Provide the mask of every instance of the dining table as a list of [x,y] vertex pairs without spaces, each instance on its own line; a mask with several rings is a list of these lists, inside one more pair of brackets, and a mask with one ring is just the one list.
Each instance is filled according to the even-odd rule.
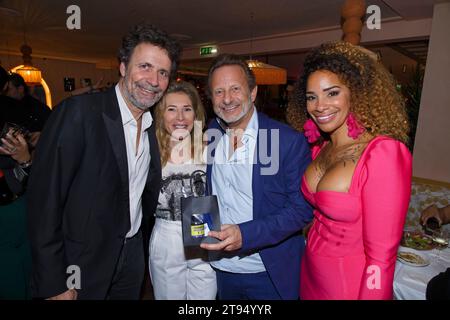
[[450,249],[448,246],[443,248],[441,247],[428,250],[418,250],[406,247],[400,246],[398,252],[410,252],[418,255],[424,259],[424,263],[414,264],[406,262],[397,258],[395,270],[393,287],[394,295],[394,299],[399,300],[426,300],[426,290],[428,282],[435,276],[444,271],[450,267]]

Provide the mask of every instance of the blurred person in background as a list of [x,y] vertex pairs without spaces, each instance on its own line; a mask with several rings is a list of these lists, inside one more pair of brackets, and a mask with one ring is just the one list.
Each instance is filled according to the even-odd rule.
[[5,91],[7,96],[18,101],[18,109],[15,113],[19,113],[18,117],[17,124],[27,127],[32,132],[41,132],[51,112],[50,108],[39,100],[29,94],[29,88],[22,77],[16,73],[12,73],[8,78],[8,82]]
[[0,299],[31,299],[30,287],[31,257],[26,228],[26,187],[32,164],[33,150],[46,119],[41,120],[41,125],[33,125],[20,102],[14,98],[6,96],[5,93],[11,92],[10,75],[0,66],[0,91],[4,94],[0,96],[0,129],[1,133],[0,142]]
[[[442,272],[434,277],[430,280],[427,286],[426,295],[427,300],[450,300],[450,268],[447,268],[445,272]],[[424,210],[421,215],[420,220],[421,224],[426,225],[433,229],[440,229],[442,226],[450,223],[450,205],[445,206],[440,208],[435,205],[431,205]],[[434,226],[430,221],[435,220]]]

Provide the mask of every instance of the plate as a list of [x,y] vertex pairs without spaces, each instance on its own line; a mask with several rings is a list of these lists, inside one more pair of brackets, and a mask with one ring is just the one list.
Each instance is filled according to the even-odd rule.
[[418,254],[407,251],[399,251],[397,257],[398,260],[403,263],[411,266],[420,267],[426,266],[430,264],[429,260],[423,256]]
[[442,245],[433,241],[432,237],[426,235],[421,232],[415,231],[404,231],[402,239],[400,244],[404,247],[412,248],[418,250],[431,250],[437,248],[444,247],[446,247]]

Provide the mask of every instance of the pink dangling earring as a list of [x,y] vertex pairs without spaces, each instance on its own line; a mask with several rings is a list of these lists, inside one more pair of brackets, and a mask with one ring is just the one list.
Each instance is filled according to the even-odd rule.
[[317,126],[313,120],[312,119],[308,119],[304,124],[303,128],[304,130],[304,135],[306,136],[309,143],[313,143],[317,141],[321,135],[319,130]]
[[348,136],[355,140],[365,131],[364,127],[358,122],[356,118],[352,112],[350,112],[347,117],[346,123],[348,128]]

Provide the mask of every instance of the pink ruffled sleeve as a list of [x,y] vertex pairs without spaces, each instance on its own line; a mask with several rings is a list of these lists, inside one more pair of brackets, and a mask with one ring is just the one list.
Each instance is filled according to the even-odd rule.
[[401,238],[410,198],[412,169],[412,157],[406,146],[400,142],[389,138],[383,138],[370,144],[370,150],[366,150],[365,163],[361,175],[361,190],[363,237],[366,259],[366,263],[359,293],[359,299],[392,299],[393,293],[393,281],[397,252]]

